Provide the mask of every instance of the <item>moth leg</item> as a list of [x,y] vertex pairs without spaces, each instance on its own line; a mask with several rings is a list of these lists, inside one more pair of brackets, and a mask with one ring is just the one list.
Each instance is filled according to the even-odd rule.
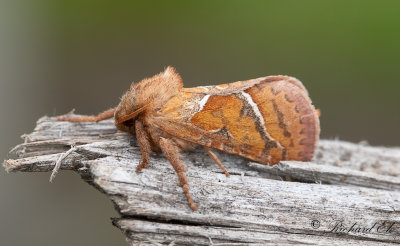
[[137,139],[142,156],[142,160],[140,164],[136,167],[136,170],[139,171],[142,169],[147,167],[149,163],[149,157],[151,152],[151,148],[150,143],[147,132],[145,130],[143,125],[141,121],[137,120],[136,122],[135,120],[135,127],[136,139]]
[[113,117],[114,116],[115,108],[112,108],[101,113],[96,116],[85,116],[79,117],[65,116],[61,116],[57,117],[57,120],[60,121],[80,122],[96,122],[108,119]]
[[204,146],[205,151],[209,154],[209,155],[219,166],[228,178],[230,175],[223,165],[218,158],[208,147]]
[[197,210],[197,207],[193,201],[189,192],[189,187],[186,175],[186,165],[180,159],[180,150],[178,146],[171,140],[164,138],[160,137],[160,146],[162,150],[166,157],[169,161],[178,175],[180,183],[187,198],[188,202],[190,206],[193,211]]

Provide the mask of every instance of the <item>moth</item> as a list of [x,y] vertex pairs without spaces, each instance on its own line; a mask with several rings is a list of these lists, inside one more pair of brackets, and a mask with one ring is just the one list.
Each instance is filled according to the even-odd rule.
[[60,116],[57,120],[74,122],[99,121],[114,117],[116,128],[135,135],[142,154],[141,163],[136,167],[138,171],[148,166],[151,151],[163,152],[176,172],[191,209],[197,211],[197,207],[190,195],[185,163],[181,160],[180,154],[182,150],[191,150],[201,145],[227,176],[228,172],[212,150],[214,149],[237,155],[262,164],[274,165],[283,160],[311,161],[319,138],[319,114],[312,104],[307,91],[301,82],[295,78],[287,76],[270,76],[254,79],[213,86],[203,86],[192,88],[183,88],[182,79],[173,67],[169,66],[162,72],[150,78],[144,79],[137,83],[133,83],[123,96],[118,106],[95,116],[74,117],[68,116]]

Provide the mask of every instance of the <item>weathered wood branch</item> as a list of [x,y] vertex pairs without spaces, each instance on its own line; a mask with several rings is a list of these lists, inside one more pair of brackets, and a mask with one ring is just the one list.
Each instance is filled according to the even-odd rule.
[[219,152],[219,156],[232,176],[228,179],[202,149],[185,154],[184,160],[188,165],[188,176],[192,196],[200,209],[194,213],[189,207],[174,171],[163,155],[153,154],[149,167],[138,174],[135,170],[141,156],[135,138],[116,130],[112,120],[95,123],[56,122],[54,118],[44,117],[39,120],[33,133],[24,136],[25,142],[13,149],[19,158],[4,161],[4,167],[11,172],[20,171],[31,172],[52,170],[58,158],[74,145],[75,149],[62,161],[61,169],[73,170],[81,174],[82,178],[106,194],[116,205],[122,217],[113,219],[114,225],[120,228],[132,243],[152,244],[199,245],[239,245],[258,244],[281,245],[362,245],[366,244],[385,245],[400,243],[400,177],[400,148],[371,147],[364,144],[356,144],[340,141],[321,140],[313,162],[307,163],[286,161],[272,167],[249,162],[241,158]]

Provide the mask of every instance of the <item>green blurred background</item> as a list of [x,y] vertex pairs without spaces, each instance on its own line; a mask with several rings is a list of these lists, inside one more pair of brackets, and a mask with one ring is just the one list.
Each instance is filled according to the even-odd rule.
[[[186,87],[229,82],[276,74],[284,74],[298,77],[308,89],[315,105],[322,110],[321,125],[321,138],[336,138],[357,142],[365,140],[374,145],[399,146],[400,104],[398,74],[400,62],[400,1],[297,1],[125,1],[56,1],[0,0],[0,127],[1,131],[0,152],[2,159],[11,158],[7,153],[15,145],[23,141],[18,136],[32,131],[38,118],[44,115],[58,115],[76,108],[78,113],[94,114],[117,104],[121,95],[131,82],[158,73],[168,65],[174,65],[182,76]],[[49,173],[39,174],[8,174],[2,169],[0,173],[0,245],[126,245],[123,235],[111,225],[109,218],[117,215],[111,202],[103,195],[80,180],[79,176],[70,172],[61,172],[53,184],[48,183]]]

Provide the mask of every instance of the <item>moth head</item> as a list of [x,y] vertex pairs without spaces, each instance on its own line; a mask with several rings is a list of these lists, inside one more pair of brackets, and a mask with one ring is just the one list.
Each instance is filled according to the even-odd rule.
[[134,127],[134,121],[141,115],[147,112],[156,110],[162,106],[169,99],[179,93],[180,89],[183,87],[182,80],[180,76],[173,67],[169,66],[164,71],[150,78],[144,79],[136,83],[132,83],[130,87],[122,97],[114,115],[115,121],[117,128],[124,131],[128,131],[127,129]]

